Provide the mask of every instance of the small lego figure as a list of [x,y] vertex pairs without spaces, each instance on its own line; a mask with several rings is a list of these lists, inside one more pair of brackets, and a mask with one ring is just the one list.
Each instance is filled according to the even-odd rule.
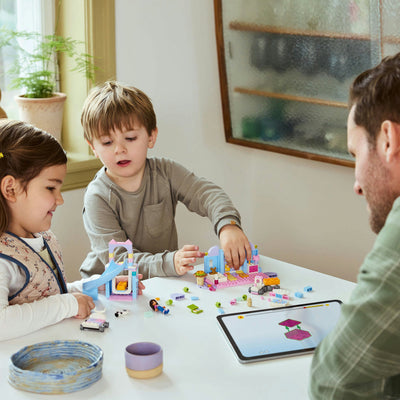
[[124,315],[126,315],[130,312],[126,309],[124,309],[120,311],[116,311],[114,314],[116,318],[117,317],[118,319],[118,317]]
[[150,307],[155,311],[159,311],[166,315],[167,314],[168,314],[170,310],[164,307],[159,305],[156,299],[151,299],[149,303]]

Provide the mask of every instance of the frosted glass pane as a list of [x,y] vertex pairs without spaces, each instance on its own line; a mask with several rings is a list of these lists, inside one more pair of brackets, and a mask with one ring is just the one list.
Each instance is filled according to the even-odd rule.
[[398,53],[400,50],[400,32],[398,26],[400,15],[400,0],[382,0],[382,22],[383,44],[383,56],[392,55]]
[[272,146],[347,160],[351,160],[346,147],[346,131],[348,91],[353,80],[361,72],[379,63],[382,57],[400,51],[400,32],[397,27],[400,16],[400,0],[222,0],[222,16],[225,65],[232,137],[246,140],[250,143],[265,144],[268,149]]
[[[237,116],[242,115],[233,120],[233,127],[234,137],[241,138],[254,142],[332,157],[338,157],[348,160],[352,159],[347,150],[346,126],[347,112],[346,108],[338,108],[305,103],[249,96],[250,98],[235,102],[233,113]],[[247,112],[240,113],[243,109]]]

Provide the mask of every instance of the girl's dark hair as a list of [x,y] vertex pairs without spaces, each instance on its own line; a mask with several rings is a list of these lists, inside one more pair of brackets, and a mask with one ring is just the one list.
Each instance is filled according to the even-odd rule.
[[[4,177],[10,175],[17,179],[25,191],[29,182],[34,178],[40,174],[43,169],[52,166],[66,164],[67,160],[66,154],[60,144],[52,135],[24,122],[4,119],[0,121],[0,184]],[[1,191],[0,192],[0,234],[7,230],[9,223],[9,211],[7,203]]]

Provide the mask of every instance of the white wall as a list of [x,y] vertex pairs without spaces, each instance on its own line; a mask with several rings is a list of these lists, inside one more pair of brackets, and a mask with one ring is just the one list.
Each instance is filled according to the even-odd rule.
[[[116,25],[117,79],[143,89],[152,99],[158,119],[159,134],[157,145],[150,155],[170,157],[180,162],[199,175],[204,176],[222,186],[230,196],[242,215],[243,226],[250,240],[258,246],[262,254],[354,281],[361,262],[371,247],[374,237],[369,229],[364,199],[356,196],[352,190],[354,169],[323,163],[225,143],[224,135],[214,26],[213,0],[116,0]],[[65,192],[66,204],[57,213],[54,228],[62,243],[66,260],[74,256],[76,265],[84,256],[87,244],[81,224],[81,203],[82,191]],[[218,243],[209,221],[188,213],[182,205],[178,210],[177,221],[181,245],[194,242],[205,250]]]
[[79,268],[83,260],[90,249],[90,244],[83,226],[82,216],[83,198],[84,190],[73,190],[71,191],[63,192],[64,205],[58,208],[53,216],[52,229],[61,245],[66,272],[68,281],[78,280],[80,277]]

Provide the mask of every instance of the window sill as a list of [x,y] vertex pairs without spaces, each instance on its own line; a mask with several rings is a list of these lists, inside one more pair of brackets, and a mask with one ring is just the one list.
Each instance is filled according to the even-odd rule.
[[90,155],[86,155],[77,153],[67,153],[68,160],[67,165],[67,174],[62,187],[62,190],[65,191],[77,189],[84,188],[88,185],[102,165],[101,161],[95,157]]

